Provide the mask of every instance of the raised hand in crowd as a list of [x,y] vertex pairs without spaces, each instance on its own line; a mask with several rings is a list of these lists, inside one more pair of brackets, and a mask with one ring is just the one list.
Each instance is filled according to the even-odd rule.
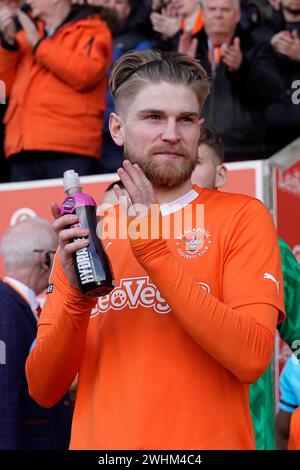
[[300,62],[300,41],[299,36],[297,30],[293,30],[292,32],[286,31],[281,31],[273,36],[271,40],[271,45],[275,51],[286,56],[291,60]]
[[222,60],[227,66],[230,72],[234,72],[238,70],[239,70],[240,67],[243,59],[243,54],[241,50],[240,43],[240,38],[236,37],[235,37],[232,44],[228,45],[224,44],[222,47]]
[[7,43],[12,44],[14,43],[15,39],[16,28],[14,20],[14,16],[16,15],[17,7],[17,2],[12,1],[10,2],[3,0],[0,3],[0,31]]
[[20,23],[27,37],[28,42],[34,47],[39,42],[40,38],[38,31],[34,23],[28,15],[21,10],[19,9],[17,12],[17,16]]
[[153,12],[150,15],[150,19],[152,23],[153,30],[161,34],[167,38],[174,36],[178,32],[180,28],[179,23],[179,19],[176,15],[176,12],[170,3],[169,5],[162,9],[161,13]]
[[192,32],[188,31],[186,31],[180,36],[179,41],[178,48],[178,52],[182,53],[194,58],[196,57],[197,50],[198,44],[199,42],[197,38],[193,38],[192,36]]
[[282,0],[269,0],[269,2],[273,9],[274,8],[275,10],[279,10],[280,9],[281,1]]

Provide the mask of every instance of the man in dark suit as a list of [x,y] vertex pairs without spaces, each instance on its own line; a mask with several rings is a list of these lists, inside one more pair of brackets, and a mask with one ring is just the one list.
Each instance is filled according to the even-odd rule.
[[69,443],[71,419],[71,413],[67,397],[51,409],[45,409],[41,407],[30,398],[25,375],[25,361],[30,350],[34,345],[37,329],[37,321],[40,308],[35,296],[46,288],[57,244],[57,237],[50,223],[42,219],[32,218],[14,225],[7,230],[2,239],[1,248],[6,274],[0,282],[0,335],[1,345],[0,370],[0,449],[67,449]]

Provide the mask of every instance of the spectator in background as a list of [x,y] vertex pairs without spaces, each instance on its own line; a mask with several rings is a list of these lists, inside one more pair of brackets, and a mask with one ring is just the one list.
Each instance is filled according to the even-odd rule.
[[[119,30],[114,39],[113,44],[113,62],[120,58],[126,52],[130,50],[135,51],[152,48],[152,42],[142,34],[142,28],[145,18],[145,3],[141,0],[104,0],[104,6],[111,9],[116,13],[119,23]],[[118,168],[122,165],[123,149],[117,146],[111,137],[109,130],[109,116],[114,110],[114,102],[111,94],[108,90],[107,95],[107,106],[104,118],[103,143],[102,156],[100,160],[99,173],[109,173],[116,172]]]
[[220,136],[214,128],[206,126],[202,128],[198,148],[198,160],[191,176],[192,183],[200,187],[213,188],[217,189],[225,185],[227,180],[227,170],[224,164],[224,147]]
[[205,105],[203,114],[207,124],[215,127],[221,135],[225,150],[225,161],[259,158],[266,156],[264,143],[265,131],[261,115],[267,104],[274,101],[283,91],[281,81],[274,60],[267,53],[268,47],[255,47],[252,37],[238,27],[241,13],[238,0],[203,0],[204,14],[204,29],[199,32],[197,50],[189,33],[185,33],[181,38],[179,49],[182,52],[197,56],[206,70],[213,80],[212,91]]
[[36,336],[39,307],[35,296],[47,287],[54,255],[58,242],[57,237],[50,223],[43,219],[33,218],[19,223],[9,228],[2,237],[1,248],[6,273],[4,278],[0,282],[0,339],[5,343],[5,363],[0,364],[0,450],[67,449],[70,436],[71,414],[67,400],[62,400],[54,407],[50,409],[43,409],[29,397],[25,373],[25,362]]
[[[284,300],[286,312],[286,318],[278,327],[279,334],[284,341],[295,351],[295,346],[300,338],[300,268],[296,259],[288,245],[279,237],[279,243],[283,275],[284,287]],[[250,388],[250,405],[256,438],[256,446],[257,450],[272,450],[276,448],[275,443],[275,421],[274,404],[275,400],[272,382],[272,372],[270,366],[263,376],[254,384]]]
[[0,104],[0,182],[5,182],[6,180],[6,160],[4,154],[4,132],[3,117],[5,113],[6,107],[5,103]]
[[[276,417],[276,442],[279,450],[287,450],[290,433],[290,429],[292,414],[300,404],[300,374],[299,353],[297,358],[294,354],[287,361],[282,371],[280,378],[280,392],[279,411]],[[300,442],[299,447],[300,449]]]
[[106,204],[115,205],[119,203],[119,201],[115,193],[114,188],[117,183],[122,189],[124,189],[124,185],[122,184],[121,180],[116,180],[118,181],[114,181],[111,183],[109,185],[106,189],[103,195],[101,202],[101,204]]
[[152,11],[150,17],[154,31],[158,33],[158,48],[176,51],[178,47],[180,37],[184,31],[189,31],[193,39],[203,27],[203,12],[200,4],[200,0],[170,0],[165,7],[162,8],[161,12]]
[[[60,177],[66,169],[73,168],[82,175],[96,172],[101,147],[103,120],[106,92],[107,70],[111,60],[111,37],[108,27],[93,10],[90,6],[76,6],[72,7],[69,0],[28,0],[31,10],[30,16],[12,4],[0,3],[0,30],[2,34],[2,42],[0,48],[0,77],[6,82],[9,101],[9,105],[4,120],[6,125],[5,152],[11,163],[11,181]],[[17,16],[22,29],[17,32],[14,28],[14,14]]]
[[290,431],[290,435],[288,445],[288,450],[300,450],[300,407],[298,407],[292,414],[291,420]]
[[273,103],[267,108],[265,116],[267,128],[267,135],[266,140],[268,155],[272,154],[284,147],[297,138],[300,134],[300,107],[299,103],[300,89],[299,81],[300,77],[300,0],[282,0],[280,9],[273,12],[272,18],[261,28],[255,32],[255,37],[259,43],[270,43],[272,47],[271,53],[275,60],[281,77],[284,93]]

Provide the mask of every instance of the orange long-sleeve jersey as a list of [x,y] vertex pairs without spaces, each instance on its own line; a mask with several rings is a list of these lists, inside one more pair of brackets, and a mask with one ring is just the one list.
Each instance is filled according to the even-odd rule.
[[[256,199],[196,188],[172,204],[161,208],[163,221],[173,229],[171,239],[144,240],[112,239],[104,241],[115,273],[116,287],[109,295],[101,298],[91,313],[93,302],[68,283],[57,255],[51,279],[52,291],[48,296],[39,324],[37,344],[29,356],[26,367],[30,393],[41,405],[50,406],[58,400],[67,389],[79,370],[79,379],[71,442],[71,449],[254,449],[254,438],[248,404],[248,383],[256,380],[266,368],[271,358],[278,312],[284,313],[280,256],[275,229],[267,209]],[[176,232],[178,215],[186,213],[187,207],[192,209],[192,217],[183,230]],[[201,203],[204,210],[204,224],[195,226],[195,215]]]

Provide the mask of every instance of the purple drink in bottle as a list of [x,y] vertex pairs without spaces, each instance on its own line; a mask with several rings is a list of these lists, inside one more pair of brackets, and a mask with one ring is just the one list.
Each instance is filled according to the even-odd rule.
[[75,270],[78,286],[82,293],[92,296],[99,296],[107,295],[114,287],[114,281],[110,263],[102,245],[101,241],[97,234],[96,204],[93,198],[86,194],[82,193],[82,188],[78,174],[72,170],[64,171],[63,183],[65,192],[67,193],[67,197],[63,202],[60,208],[61,215],[68,214],[77,214],[80,221],[71,227],[78,226],[89,229],[89,244],[88,246],[78,250],[74,253],[74,262]]

